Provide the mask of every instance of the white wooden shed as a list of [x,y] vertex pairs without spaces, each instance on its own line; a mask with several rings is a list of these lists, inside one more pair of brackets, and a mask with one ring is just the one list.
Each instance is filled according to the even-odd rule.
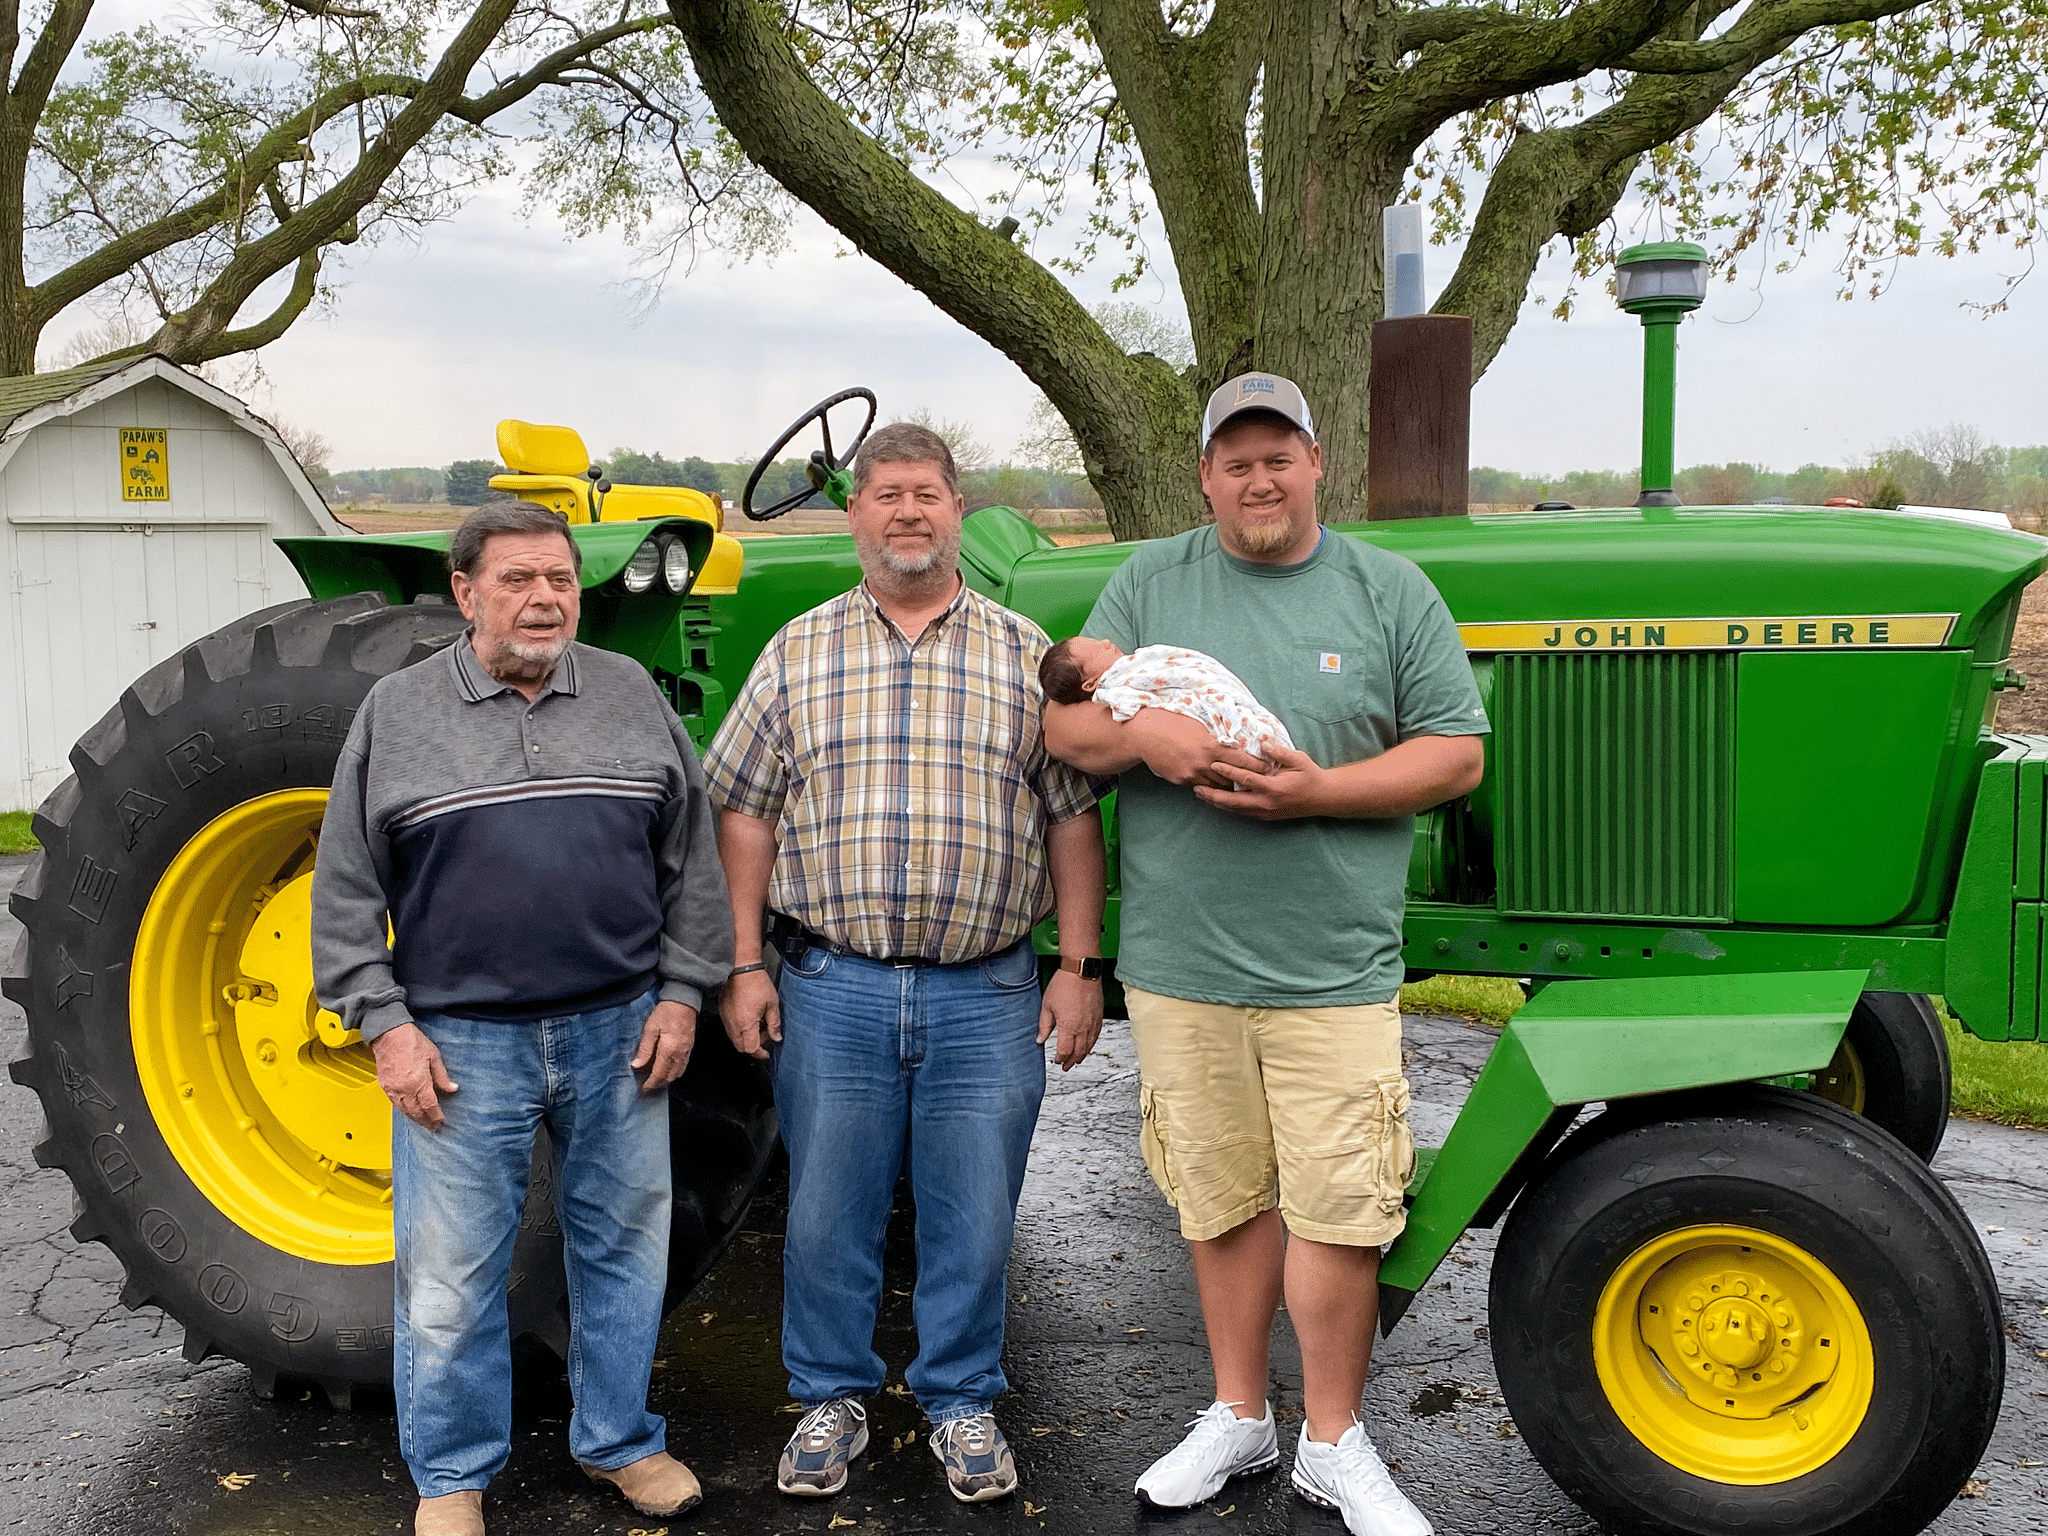
[[272,541],[275,537],[344,533],[276,431],[238,399],[163,358],[148,358],[0,380],[0,521],[8,579],[0,595],[0,809],[33,808],[67,775],[69,748],[137,676],[199,637],[249,611],[306,594],[304,586]]

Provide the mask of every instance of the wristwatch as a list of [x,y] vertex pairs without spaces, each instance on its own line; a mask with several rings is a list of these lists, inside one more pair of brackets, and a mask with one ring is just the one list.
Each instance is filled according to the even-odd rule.
[[1099,957],[1078,958],[1061,955],[1057,967],[1062,971],[1074,974],[1087,981],[1100,981],[1106,974],[1106,961]]

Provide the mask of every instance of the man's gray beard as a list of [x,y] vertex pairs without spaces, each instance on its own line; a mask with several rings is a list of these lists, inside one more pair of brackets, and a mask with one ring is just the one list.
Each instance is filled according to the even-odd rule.
[[1293,516],[1276,522],[1253,524],[1241,524],[1232,532],[1232,541],[1247,555],[1257,557],[1285,552],[1304,535]]
[[542,642],[532,642],[510,637],[498,641],[496,648],[501,657],[508,658],[530,668],[547,669],[559,662],[573,642],[573,636],[566,635],[557,640]]
[[935,528],[932,540],[922,557],[906,558],[891,548],[885,535],[871,543],[865,539],[856,541],[858,556],[864,572],[871,580],[882,574],[912,585],[934,583],[940,579],[950,579],[956,566],[959,547],[959,534]]

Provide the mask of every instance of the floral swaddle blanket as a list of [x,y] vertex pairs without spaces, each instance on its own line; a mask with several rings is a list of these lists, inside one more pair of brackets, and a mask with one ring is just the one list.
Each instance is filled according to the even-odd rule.
[[1190,717],[1208,729],[1219,742],[1262,758],[1268,741],[1292,750],[1294,746],[1285,726],[1222,662],[1198,650],[1151,644],[1123,657],[1105,670],[1092,695],[1095,700],[1109,706],[1116,721],[1128,721],[1142,707],[1159,707]]

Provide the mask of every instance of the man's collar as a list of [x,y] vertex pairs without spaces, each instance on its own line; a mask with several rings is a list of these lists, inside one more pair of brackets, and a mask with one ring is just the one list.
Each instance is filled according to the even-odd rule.
[[[957,569],[954,573],[957,587],[950,601],[927,625],[927,631],[942,624],[960,610],[967,598],[968,588],[961,573]],[[893,623],[864,577],[855,592],[876,618],[894,628]]]
[[[475,703],[503,692],[518,690],[494,677],[486,670],[473,650],[473,630],[468,630],[449,648],[458,687],[467,702]],[[551,692],[574,696],[578,691],[574,644],[557,663],[535,699]]]

